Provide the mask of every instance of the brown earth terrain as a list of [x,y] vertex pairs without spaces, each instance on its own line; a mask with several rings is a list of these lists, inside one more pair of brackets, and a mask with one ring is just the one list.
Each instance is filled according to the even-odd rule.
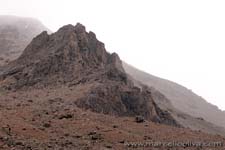
[[[86,150],[90,149],[97,150],[106,150],[110,149],[119,150],[127,149],[133,147],[129,144],[139,143],[142,144],[154,142],[186,142],[190,141],[195,142],[209,143],[218,142],[225,142],[225,138],[221,136],[207,134],[200,131],[195,131],[185,128],[180,128],[164,125],[146,120],[142,123],[138,123],[135,121],[135,117],[122,117],[106,115],[102,113],[95,113],[89,110],[85,110],[81,109],[76,106],[76,99],[83,96],[79,93],[85,93],[86,91],[92,85],[85,85],[85,87],[81,86],[73,87],[64,87],[40,89],[34,89],[26,91],[13,92],[5,93],[1,90],[0,113],[1,122],[0,120],[0,149],[9,149],[24,150],[28,149],[37,150],[43,149],[54,150],[64,149],[73,150]],[[197,150],[201,149],[206,150],[208,149],[223,150],[225,149],[218,144],[217,147],[168,147],[144,147],[148,150],[172,150],[176,148],[180,150],[192,149]],[[134,145],[134,150],[139,149]],[[144,148],[141,146],[138,148]]]

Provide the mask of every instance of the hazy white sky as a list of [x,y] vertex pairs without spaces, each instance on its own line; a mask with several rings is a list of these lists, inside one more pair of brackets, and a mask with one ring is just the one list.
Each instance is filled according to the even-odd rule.
[[87,30],[93,30],[97,35],[98,39],[105,43],[106,47],[109,52],[117,52],[123,60],[134,66],[150,73],[179,83],[187,87],[208,100],[210,102],[225,110],[225,94],[224,90],[225,80],[225,72],[224,68],[225,60],[225,0],[110,0],[22,0],[0,0],[0,15],[13,15],[37,18],[53,31],[66,24],[76,24],[76,22],[80,22],[86,26]]

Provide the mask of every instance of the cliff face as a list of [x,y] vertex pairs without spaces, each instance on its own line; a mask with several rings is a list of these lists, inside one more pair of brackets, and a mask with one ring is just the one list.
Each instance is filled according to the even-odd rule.
[[0,16],[0,66],[2,66],[15,59],[20,55],[27,45],[32,39],[35,36],[39,34],[43,31],[45,30],[49,32],[50,32],[42,23],[35,19],[29,18],[24,18],[12,16]]
[[48,35],[47,32],[43,32],[32,40],[32,41],[26,48],[20,57],[6,66],[0,74],[0,85],[2,89],[9,90],[37,89],[46,88],[53,88],[61,86],[74,87],[91,85],[91,88],[85,90],[86,92],[80,93],[81,97],[74,99],[74,103],[79,107],[85,109],[89,109],[95,112],[119,116],[133,116],[140,115],[147,119],[155,122],[167,124],[175,126],[180,126],[169,113],[162,110],[157,106],[152,97],[150,89],[142,90],[134,86],[132,81],[127,76],[122,66],[122,63],[119,57],[116,53],[110,54],[106,51],[103,43],[97,40],[96,35],[92,32],[86,32],[85,27],[78,23],[76,26],[68,25],[61,28],[55,33]]

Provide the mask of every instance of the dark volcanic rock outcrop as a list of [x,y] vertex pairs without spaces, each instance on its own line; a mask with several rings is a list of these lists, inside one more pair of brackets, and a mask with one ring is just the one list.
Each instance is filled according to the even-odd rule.
[[29,88],[42,88],[49,87],[53,88],[57,86],[69,86],[67,87],[92,85],[91,88],[81,94],[80,98],[76,99],[74,103],[79,107],[101,113],[119,116],[134,116],[138,115],[142,116],[146,119],[161,123],[177,126],[179,126],[170,114],[160,109],[153,100],[150,89],[140,89],[134,86],[132,81],[127,76],[122,66],[122,63],[119,57],[116,53],[110,54],[106,51],[103,43],[97,40],[96,35],[92,32],[86,32],[85,27],[78,23],[76,26],[68,25],[61,28],[55,33],[48,35],[47,32],[43,32],[35,38],[32,41],[27,47],[19,58],[8,65],[0,73],[0,88],[17,90]]
[[110,114],[120,116],[135,116],[137,115],[144,116],[145,119],[151,120],[155,122],[171,125],[179,126],[173,118],[168,112],[164,111],[157,106],[154,101],[152,97],[151,91],[147,90],[145,90],[141,91],[139,88],[130,86],[122,86],[118,83],[110,83],[102,85],[101,85],[97,87],[89,92],[87,97],[84,97],[76,101],[77,106],[84,108],[93,110],[93,111],[106,114]]

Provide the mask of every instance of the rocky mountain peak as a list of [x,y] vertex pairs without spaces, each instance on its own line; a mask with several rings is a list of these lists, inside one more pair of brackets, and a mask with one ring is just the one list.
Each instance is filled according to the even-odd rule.
[[78,22],[75,26],[75,31],[78,33],[82,33],[86,32],[86,30],[85,26],[79,23]]
[[79,78],[86,77],[90,75],[101,77],[97,74],[107,74],[116,79],[116,80],[121,79],[126,81],[126,76],[122,66],[122,63],[119,57],[116,53],[111,54],[107,52],[103,43],[98,40],[93,32],[86,32],[85,26],[79,23],[75,26],[71,25],[67,25],[59,29],[57,32],[50,35],[45,31],[40,34],[32,40],[32,41],[26,48],[20,57],[12,63],[8,65],[6,71],[3,73],[2,78],[7,77],[10,73],[16,80],[16,85],[20,87],[27,85],[31,85],[42,82],[46,84],[55,83],[59,81],[65,83],[75,80]]
[[78,22],[75,26],[71,24],[66,25],[60,28],[57,32],[57,33],[62,34],[62,33],[66,34],[75,32],[75,33],[79,34],[84,33],[86,33],[86,27],[83,25],[79,23]]

